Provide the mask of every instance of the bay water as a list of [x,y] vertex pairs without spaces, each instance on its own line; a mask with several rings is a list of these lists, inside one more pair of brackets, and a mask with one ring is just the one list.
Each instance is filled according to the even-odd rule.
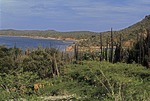
[[62,40],[46,39],[39,39],[24,37],[4,36],[0,36],[0,45],[5,45],[6,47],[11,48],[15,46],[18,48],[22,48],[20,49],[25,50],[27,48],[32,49],[40,47],[47,48],[45,47],[50,48],[55,48],[61,50],[59,51],[64,51],[66,47],[67,47],[76,41],[70,40]]

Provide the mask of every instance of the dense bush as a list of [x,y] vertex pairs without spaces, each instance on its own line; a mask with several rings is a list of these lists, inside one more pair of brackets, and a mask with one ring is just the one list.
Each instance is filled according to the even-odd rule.
[[[34,85],[36,82],[40,82],[40,79],[51,78],[52,78],[55,73],[57,77],[57,75],[55,72],[56,67],[52,65],[54,65],[53,61],[55,60],[55,63],[56,61],[58,67],[60,66],[59,64],[61,60],[60,59],[58,53],[59,55],[59,51],[55,49],[51,49],[45,48],[47,49],[39,48],[35,50],[29,51],[28,50],[28,54],[24,54],[24,51],[21,50],[15,47],[13,48],[6,48],[5,46],[1,46],[0,49],[0,84],[1,94],[6,96],[1,96],[0,97],[1,100],[4,97],[4,99],[8,98],[9,99],[15,99],[19,97],[23,97],[23,96],[36,94],[38,93],[34,91]],[[54,58],[53,54],[56,54]]]

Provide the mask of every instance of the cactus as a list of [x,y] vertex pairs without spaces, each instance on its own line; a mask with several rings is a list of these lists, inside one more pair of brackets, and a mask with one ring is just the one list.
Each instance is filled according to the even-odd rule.
[[[137,42],[131,51],[130,54],[132,57],[132,60],[138,63],[148,67],[149,69],[150,65],[150,34],[148,30],[147,31],[143,30],[142,29],[140,34],[141,35],[137,34]],[[130,60],[131,60],[131,59],[127,59]]]
[[144,42],[143,31],[140,35],[139,50],[139,64],[143,64],[144,62],[145,55],[144,50]]
[[[139,52],[140,54],[139,45],[139,33],[137,31],[137,37],[136,44],[135,44],[133,49],[132,50],[134,54],[132,57],[135,61],[136,62],[138,63],[139,61]],[[132,54],[131,51],[130,54]]]
[[29,55],[30,53],[30,49],[28,47],[25,51],[25,55]]
[[148,63],[147,67],[150,68],[150,48],[148,48],[148,58],[147,65]]
[[141,56],[142,56],[141,60],[142,64],[144,64],[145,54],[145,50],[146,46],[145,48],[144,45],[145,41],[144,43],[144,37],[142,33],[142,37],[141,48],[142,52]]
[[111,27],[111,43],[110,56],[109,61],[113,63],[113,32]]
[[78,46],[79,45],[75,44],[74,49],[74,56],[76,61],[78,61]]
[[147,31],[148,35],[147,36],[147,40],[148,52],[148,56],[147,65],[148,63],[147,67],[150,68],[150,31],[148,29]]
[[107,62],[108,58],[108,38],[107,37],[106,42],[105,55],[105,59]]
[[120,34],[120,38],[119,41],[120,39],[119,43],[120,41],[119,46],[120,50],[119,55],[119,61],[122,61],[122,34]]
[[116,45],[115,53],[114,58],[114,62],[121,62],[122,60],[122,54],[123,56],[122,51],[122,37],[120,33],[119,41]]
[[100,32],[100,61],[104,60],[103,59],[103,49],[102,38],[102,34]]
[[56,53],[53,54],[52,65],[52,72],[53,76],[57,75],[58,77],[60,73],[59,72],[57,62],[56,57]]
[[115,63],[119,61],[119,59],[120,55],[119,57],[120,50],[119,49],[119,45],[117,43],[114,56],[114,61],[113,62]]
[[68,52],[66,55],[66,62],[69,63],[71,62],[71,59]]

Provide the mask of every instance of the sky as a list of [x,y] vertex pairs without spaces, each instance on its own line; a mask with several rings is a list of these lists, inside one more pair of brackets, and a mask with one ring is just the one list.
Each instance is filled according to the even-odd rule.
[[143,19],[146,15],[150,15],[150,0],[0,0],[0,29],[7,29],[28,30],[47,30],[68,31],[90,31],[99,32],[106,31],[110,30],[111,26],[114,30],[119,30],[127,27]]

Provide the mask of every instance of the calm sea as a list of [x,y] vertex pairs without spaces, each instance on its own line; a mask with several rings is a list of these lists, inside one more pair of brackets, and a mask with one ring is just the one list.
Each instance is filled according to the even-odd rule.
[[4,45],[10,48],[15,46],[15,44],[17,48],[20,48],[24,50],[27,48],[32,49],[39,47],[45,47],[43,48],[47,47],[52,48],[56,48],[62,51],[64,51],[67,46],[71,45],[74,41],[70,40],[62,41],[64,40],[58,40],[42,39],[36,39],[32,38],[20,37],[4,36],[0,36],[0,45]]

